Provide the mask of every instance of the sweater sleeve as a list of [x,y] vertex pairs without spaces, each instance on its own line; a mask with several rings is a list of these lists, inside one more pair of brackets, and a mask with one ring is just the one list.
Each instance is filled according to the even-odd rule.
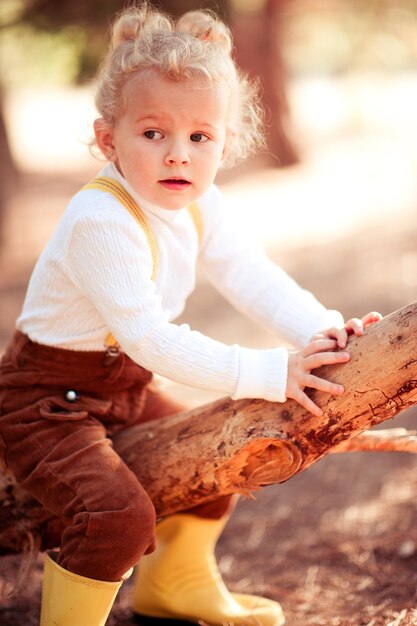
[[243,233],[227,214],[222,195],[214,186],[203,199],[201,206],[204,222],[204,237],[200,255],[200,263],[209,280],[238,310],[298,348],[306,345],[315,333],[332,326],[342,326],[344,322],[342,316],[338,311],[328,310],[308,291],[300,287],[284,270],[268,259],[265,253]]
[[288,350],[280,348],[265,350],[255,350],[234,345],[229,346],[190,329],[186,323],[178,325],[170,322],[155,284],[151,279],[152,261],[149,248],[144,234],[129,215],[122,219],[109,210],[102,210],[79,217],[74,227],[66,258],[67,272],[78,289],[92,302],[106,326],[117,340],[124,351],[136,362],[147,369],[181,383],[228,394],[235,398],[262,398],[273,401],[284,401],[287,377]]

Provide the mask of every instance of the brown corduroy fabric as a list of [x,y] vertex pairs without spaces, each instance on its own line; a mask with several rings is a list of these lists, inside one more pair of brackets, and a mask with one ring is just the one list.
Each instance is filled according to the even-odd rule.
[[[64,568],[77,574],[98,580],[117,581],[147,553],[155,548],[155,512],[152,502],[138,480],[112,448],[111,435],[124,428],[181,411],[185,408],[151,387],[152,373],[137,365],[124,353],[112,356],[104,352],[80,352],[49,347],[34,343],[25,335],[16,331],[0,363],[0,457],[22,486],[48,509],[66,522],[58,562]],[[226,497],[186,511],[200,517],[221,518],[231,507],[231,497]]]

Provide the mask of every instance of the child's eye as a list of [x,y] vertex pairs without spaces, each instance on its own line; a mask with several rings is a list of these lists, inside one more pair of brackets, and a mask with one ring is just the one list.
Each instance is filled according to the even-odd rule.
[[196,142],[204,142],[208,141],[209,138],[205,135],[201,133],[194,133],[190,135],[190,137],[191,141]]
[[154,140],[162,139],[163,138],[163,134],[159,131],[153,130],[147,130],[144,132],[144,136],[149,139]]

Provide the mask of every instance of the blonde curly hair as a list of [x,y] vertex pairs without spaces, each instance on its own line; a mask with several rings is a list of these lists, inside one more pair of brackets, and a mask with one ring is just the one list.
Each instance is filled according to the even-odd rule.
[[251,81],[237,68],[232,56],[232,38],[228,27],[213,14],[205,11],[189,11],[175,21],[163,13],[151,7],[145,2],[141,6],[127,8],[118,15],[113,25],[111,45],[97,75],[96,106],[103,120],[112,125],[123,112],[126,99],[126,84],[141,71],[153,69],[173,80],[204,80],[209,84],[227,83],[230,89],[232,104],[228,122],[228,155],[225,165],[231,166],[265,146],[262,125],[262,111],[259,101],[258,87],[256,81]]

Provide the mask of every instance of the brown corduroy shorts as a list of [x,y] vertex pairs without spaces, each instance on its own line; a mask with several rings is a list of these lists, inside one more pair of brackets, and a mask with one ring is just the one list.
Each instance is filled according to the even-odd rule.
[[[25,335],[16,331],[0,363],[0,458],[19,483],[49,510],[65,522],[58,562],[67,570],[96,580],[117,581],[147,553],[155,548],[155,512],[152,502],[136,477],[112,448],[111,434],[138,423],[160,418],[181,411],[184,407],[150,386],[152,373],[139,366],[122,352],[115,356],[102,352],[81,352],[50,347],[34,343]],[[230,508],[230,498],[226,497],[186,512],[203,517],[219,518]]]

